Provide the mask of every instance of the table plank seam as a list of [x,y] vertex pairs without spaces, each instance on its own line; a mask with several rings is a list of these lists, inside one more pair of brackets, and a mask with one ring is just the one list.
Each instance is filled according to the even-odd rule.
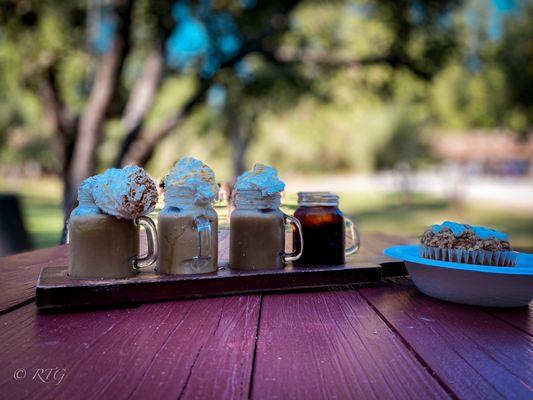
[[365,301],[374,311],[389,328],[399,339],[408,351],[412,353],[414,357],[418,362],[428,373],[441,387],[451,398],[458,400],[459,396],[445,383],[431,367],[427,364],[423,358],[409,343],[403,336],[394,326],[371,302],[363,293],[359,293]]
[[[182,398],[190,381],[192,374],[194,368],[202,351],[208,342],[206,339],[203,344],[199,348],[196,354],[187,374],[185,381],[179,394],[177,398],[179,400]],[[224,298],[222,305],[220,308],[220,312],[217,323],[213,331],[212,336],[214,336],[219,328],[227,298]]]
[[260,294],[260,298],[257,323],[255,336],[254,341],[254,347],[252,360],[252,364],[250,376],[249,388],[248,395],[248,399],[252,399],[253,388],[255,373],[256,362],[257,350],[259,338],[261,321],[262,317],[262,311],[264,295]]
[[[359,332],[353,324],[347,317],[348,317],[344,309],[342,312],[343,314],[349,322],[350,326],[354,327],[353,331],[361,341],[362,342],[361,336]],[[324,305],[327,310],[331,313],[333,311],[328,303],[324,297],[323,299]],[[367,376],[370,381],[371,377],[367,375],[367,372],[363,364],[358,361],[356,356],[356,359],[362,367],[363,373]],[[374,387],[372,385],[371,389],[375,397],[379,399],[379,393],[376,392]],[[348,340],[346,333],[339,329],[340,334]],[[317,315],[323,324],[325,323],[321,315]],[[354,292],[360,296],[360,295],[353,287],[352,290]],[[383,374],[379,371],[381,378],[384,379]],[[376,361],[373,355],[371,353],[372,360]],[[337,320],[335,323],[338,326]]]
[[[192,308],[192,303],[190,303],[187,311],[176,325],[169,333],[159,349],[153,355],[149,364],[146,368],[142,377],[138,380],[137,384],[130,393],[127,397],[130,398],[133,396],[142,383],[149,371],[151,366],[157,357],[159,353],[164,347],[165,345],[172,336],[175,331],[180,327],[185,320],[189,314]],[[168,318],[170,318],[171,313],[169,312]]]
[[529,331],[515,324],[514,324],[507,320],[503,318],[502,318],[496,314],[487,310],[482,310],[491,316],[507,324],[512,327],[517,329],[523,332],[529,336],[533,337],[533,332],[531,331]]
[[[465,357],[461,353],[456,350],[452,350],[457,356],[459,358],[467,365],[475,371],[477,376],[482,380],[487,383],[488,386],[504,399],[507,397],[505,393],[503,393],[495,386],[493,382],[480,373],[478,371],[472,363]],[[479,350],[488,356],[490,358],[497,362],[490,354],[481,349]],[[502,366],[505,370],[509,372],[520,380],[520,377],[516,376],[513,372]]]
[[[500,321],[505,323],[505,324],[526,334],[529,336],[533,337],[533,331],[524,328],[500,316],[495,312],[482,307],[476,307],[481,311]],[[408,275],[403,277],[395,277],[387,278],[381,283],[387,283],[391,285],[396,286],[401,282],[406,283],[413,284],[411,279]],[[501,310],[507,310],[506,308]]]
[[23,307],[29,304],[34,303],[35,299],[35,296],[31,298],[27,299],[11,306],[0,310],[0,316],[4,315]]

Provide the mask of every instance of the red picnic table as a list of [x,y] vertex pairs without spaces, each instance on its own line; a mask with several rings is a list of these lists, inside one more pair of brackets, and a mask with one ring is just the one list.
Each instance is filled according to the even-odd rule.
[[[274,294],[233,296],[146,304],[139,306],[100,310],[39,313],[34,303],[36,280],[42,267],[65,265],[68,255],[67,245],[0,258],[0,324],[1,398],[75,399],[79,398],[198,399],[360,399],[433,398],[492,399],[500,398],[533,399],[533,308],[501,310],[458,305],[432,299],[419,293],[408,278],[394,278],[375,286]],[[379,255],[389,245],[412,242],[408,239],[378,234],[363,234],[361,255]],[[228,232],[221,235],[221,259],[228,258]]]

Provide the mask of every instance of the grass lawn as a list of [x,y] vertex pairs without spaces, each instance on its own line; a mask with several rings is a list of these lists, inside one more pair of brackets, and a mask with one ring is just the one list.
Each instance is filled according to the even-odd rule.
[[[509,233],[513,244],[518,247],[533,247],[533,214],[505,209],[467,204],[460,209],[455,208],[447,201],[419,195],[414,196],[409,205],[400,206],[398,197],[394,195],[380,196],[363,193],[346,192],[341,194],[341,207],[346,215],[352,218],[361,231],[378,231],[415,237],[421,234],[426,226],[446,220],[453,220],[494,227]],[[52,246],[58,243],[62,227],[61,199],[61,186],[56,180],[24,181],[12,181],[0,180],[0,193],[16,193],[21,197],[26,225],[32,236],[34,247],[39,248]],[[289,194],[284,200],[286,212],[292,212],[296,206],[296,196]],[[220,227],[228,227],[225,207],[216,207],[220,215]]]
[[23,212],[24,221],[27,229],[31,235],[33,247],[38,248],[48,247],[58,245],[63,227],[63,220],[61,206],[61,188],[60,183],[56,180],[49,179],[35,181],[33,180],[25,180],[9,181],[0,179],[0,193],[9,193],[19,195]]

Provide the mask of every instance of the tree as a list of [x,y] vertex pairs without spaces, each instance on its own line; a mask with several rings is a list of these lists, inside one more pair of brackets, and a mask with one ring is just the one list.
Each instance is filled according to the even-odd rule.
[[[76,204],[76,193],[79,183],[97,170],[97,154],[109,120],[119,119],[122,127],[122,142],[114,164],[119,166],[133,163],[144,166],[150,159],[161,140],[178,129],[205,99],[210,88],[222,82],[230,96],[223,118],[227,127],[228,137],[235,147],[235,171],[242,169],[244,152],[253,132],[254,122],[266,99],[276,99],[273,91],[256,92],[257,88],[266,86],[259,75],[248,81],[242,78],[242,65],[252,57],[260,57],[264,72],[270,68],[271,81],[291,75],[298,82],[306,82],[313,76],[340,68],[362,68],[372,65],[385,65],[395,69],[405,69],[421,80],[431,80],[456,45],[454,27],[442,21],[458,4],[457,0],[439,1],[435,0],[411,1],[378,0],[358,3],[339,1],[326,4],[300,0],[279,0],[256,2],[210,1],[116,0],[101,3],[100,7],[85,9],[85,2],[59,3],[49,0],[19,2],[12,0],[0,11],[4,40],[24,50],[24,65],[21,84],[36,91],[57,138],[64,188],[64,212],[66,217]],[[388,34],[382,45],[360,54],[354,51],[347,53],[333,31],[320,40],[301,36],[290,23],[293,14],[300,6],[308,4],[332,8],[337,12],[360,12],[383,22]],[[161,87],[168,77],[175,73],[188,74],[196,80],[195,89],[181,107],[173,111],[156,126],[145,126]],[[43,33],[48,28],[51,32],[51,43],[44,42]],[[248,109],[250,99],[256,101],[255,109]]]
[[507,20],[504,27],[502,40],[497,49],[497,62],[504,74],[506,85],[505,99],[507,103],[506,111],[507,123],[511,129],[520,133],[524,138],[533,128],[533,47],[530,42],[533,34],[533,6],[532,2],[526,2],[517,18]]

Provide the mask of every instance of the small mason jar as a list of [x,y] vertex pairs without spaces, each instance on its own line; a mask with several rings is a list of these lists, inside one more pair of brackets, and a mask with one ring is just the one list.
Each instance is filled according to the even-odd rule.
[[[279,269],[283,268],[286,262],[298,260],[302,252],[304,241],[301,235],[301,228],[297,219],[283,213],[280,209],[280,194],[276,193],[271,195],[263,196],[260,190],[238,190],[235,196],[235,209],[230,216],[230,268],[242,270],[252,270]],[[285,224],[290,224],[296,232],[300,232],[299,249],[289,253],[285,253]]]
[[[155,225],[149,217],[142,216],[132,220],[122,219],[102,213],[94,203],[89,193],[79,192],[79,206],[71,213],[68,223],[69,258],[68,269],[68,275],[73,278],[106,279],[125,278],[135,276],[140,270],[153,264],[157,257],[157,234]],[[146,257],[139,257],[140,225],[145,228],[147,235],[148,251]]]
[[[337,265],[345,263],[345,257],[358,251],[360,243],[359,235],[352,221],[344,217],[339,207],[339,196],[328,192],[299,192],[298,197],[298,207],[294,214],[301,224],[305,249],[297,264],[306,265]],[[350,230],[353,243],[350,247],[346,248],[346,229]],[[294,240],[298,240],[299,234],[294,234]]]
[[195,197],[193,192],[185,188],[167,186],[165,190],[165,205],[158,217],[159,253],[156,271],[165,274],[192,274],[216,272],[218,268],[218,216],[210,201],[198,201]]

